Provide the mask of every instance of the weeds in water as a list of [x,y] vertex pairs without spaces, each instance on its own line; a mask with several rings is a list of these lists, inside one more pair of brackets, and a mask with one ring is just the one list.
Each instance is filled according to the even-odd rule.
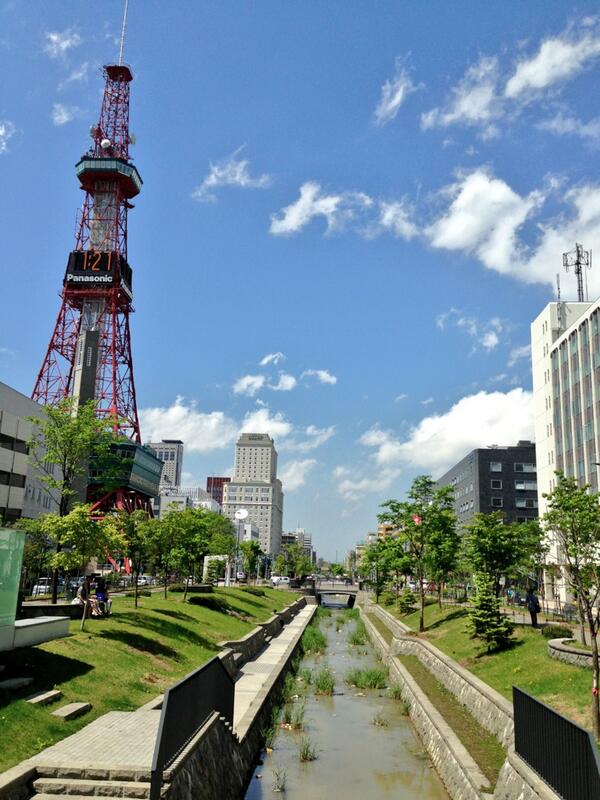
[[305,653],[312,653],[321,654],[326,650],[327,642],[325,635],[316,627],[311,625],[305,629],[302,639],[302,647]]
[[402,687],[398,684],[392,684],[388,689],[388,695],[391,699],[398,700],[402,700]]
[[288,703],[291,699],[296,693],[296,684],[294,676],[290,671],[285,676],[282,686],[281,691],[281,699],[283,703]]
[[352,620],[358,620],[360,617],[360,611],[356,608],[348,608],[343,610],[343,614],[347,619]]
[[284,708],[282,725],[290,729],[298,730],[302,729],[303,725],[305,710],[305,700],[303,699],[287,705]]
[[349,633],[348,638],[349,645],[363,646],[367,643],[367,636],[366,629],[363,622],[361,620],[357,620],[354,630]]
[[328,608],[322,606],[318,606],[315,616],[318,619],[331,617],[331,610]]
[[311,685],[313,677],[312,672],[309,668],[304,668],[300,669],[298,678],[308,686]]
[[315,694],[320,695],[332,695],[335,687],[335,679],[331,669],[327,664],[317,671],[313,678],[313,682]]
[[285,792],[286,786],[287,774],[285,770],[281,767],[273,766],[273,774],[272,791],[278,793]]
[[299,757],[301,762],[310,762],[316,760],[317,756],[316,748],[314,746],[308,736],[302,736],[299,746]]
[[382,689],[386,688],[387,682],[387,670],[379,668],[368,668],[364,669],[354,668],[349,671],[346,676],[346,681],[349,685],[354,686],[359,689]]
[[377,712],[374,716],[372,720],[372,724],[378,727],[389,727],[389,721],[381,712]]
[[261,733],[266,748],[271,748],[273,744],[279,724],[279,707],[274,707],[271,712],[269,724]]

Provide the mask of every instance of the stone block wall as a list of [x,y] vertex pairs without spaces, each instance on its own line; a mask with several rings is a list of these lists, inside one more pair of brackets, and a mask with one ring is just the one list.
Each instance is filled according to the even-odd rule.
[[591,652],[586,652],[569,645],[569,643],[573,639],[561,638],[549,640],[547,645],[548,655],[553,658],[572,665],[592,669],[592,656]]

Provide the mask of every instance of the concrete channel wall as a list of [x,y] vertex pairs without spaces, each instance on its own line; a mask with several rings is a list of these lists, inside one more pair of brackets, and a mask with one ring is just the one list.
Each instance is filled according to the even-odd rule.
[[[407,703],[411,719],[436,769],[453,800],[558,800],[559,796],[513,751],[514,735],[512,705],[500,695],[429,643],[415,637],[414,633],[383,609],[365,598],[361,606],[361,615],[373,644],[390,670],[391,679],[402,687],[403,698]],[[463,745],[396,656],[405,654],[416,655],[427,669],[472,712],[474,717],[507,748],[507,758],[502,767],[493,794],[489,783]],[[389,645],[364,612],[376,615],[394,634]]]

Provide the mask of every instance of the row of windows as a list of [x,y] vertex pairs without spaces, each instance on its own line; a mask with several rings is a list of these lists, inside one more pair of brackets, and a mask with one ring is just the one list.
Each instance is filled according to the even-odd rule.
[[25,485],[26,476],[15,473],[0,470],[0,485],[7,485],[13,487],[23,488]]
[[[515,472],[528,473],[532,473],[536,472],[536,465],[533,463],[516,462],[513,466]],[[490,462],[490,471],[495,472],[503,472],[503,462]]]
[[[515,502],[515,507],[522,509],[526,508],[531,509],[538,509],[538,503],[536,499],[517,499]],[[504,507],[503,497],[491,497],[491,506],[496,508],[500,508]]]
[[[537,482],[535,481],[516,480],[514,483],[516,490],[523,491],[523,490],[530,491],[537,490]],[[503,489],[503,481],[499,479],[492,479],[490,482],[491,489]]]

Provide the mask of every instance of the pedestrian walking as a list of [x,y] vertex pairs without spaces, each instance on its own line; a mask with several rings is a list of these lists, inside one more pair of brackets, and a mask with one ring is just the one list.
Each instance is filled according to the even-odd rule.
[[530,614],[531,618],[532,627],[537,628],[537,615],[541,609],[539,601],[532,587],[529,587],[527,590],[525,603]]

